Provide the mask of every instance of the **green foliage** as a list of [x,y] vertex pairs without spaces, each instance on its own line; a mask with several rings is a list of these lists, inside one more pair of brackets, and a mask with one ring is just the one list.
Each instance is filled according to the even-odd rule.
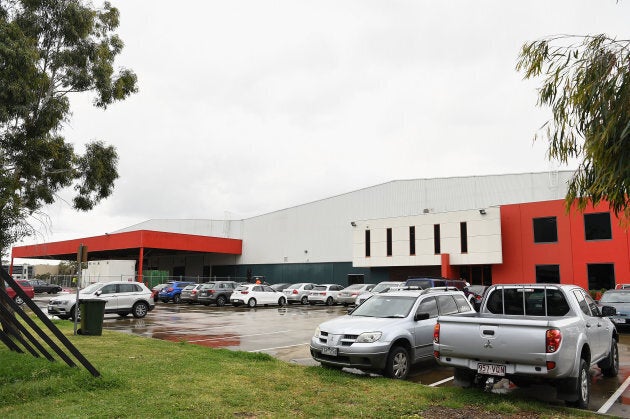
[[581,162],[570,183],[566,199],[567,211],[576,199],[580,209],[584,209],[590,201],[594,204],[606,200],[615,214],[630,218],[630,65],[630,41],[613,39],[603,35],[581,37],[569,36],[551,37],[525,44],[520,54],[516,70],[523,71],[525,79],[543,76],[542,85],[538,91],[538,106],[551,106],[553,119],[547,123],[545,135],[549,142],[548,158],[565,163],[575,157]]
[[89,210],[112,193],[117,174],[118,157],[115,148],[96,141],[87,144],[84,154],[78,154],[59,132],[70,116],[69,94],[93,92],[95,106],[106,109],[108,105],[126,98],[137,90],[135,73],[126,69],[114,70],[115,57],[122,51],[123,41],[114,33],[119,23],[119,12],[107,2],[99,10],[84,0],[0,0],[0,250],[5,250],[14,242],[35,232],[28,222],[29,217],[39,213],[43,205],[53,203],[59,190],[72,186],[76,194],[73,200],[73,207],[78,210]]

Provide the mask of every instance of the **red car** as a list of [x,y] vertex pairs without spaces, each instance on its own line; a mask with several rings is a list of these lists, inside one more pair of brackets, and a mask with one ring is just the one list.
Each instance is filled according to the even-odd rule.
[[[29,298],[33,299],[35,294],[33,287],[28,280],[16,280],[21,289],[26,293]],[[15,291],[5,283],[6,290],[9,297],[15,301],[19,305],[24,303],[23,299],[19,296],[17,296]]]

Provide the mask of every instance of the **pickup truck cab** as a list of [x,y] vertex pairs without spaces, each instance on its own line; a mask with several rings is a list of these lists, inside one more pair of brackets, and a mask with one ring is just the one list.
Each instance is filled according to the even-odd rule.
[[324,367],[340,369],[346,367],[379,373],[395,379],[405,379],[412,364],[432,358],[432,349],[433,329],[439,314],[464,313],[474,311],[462,292],[435,288],[426,290],[398,291],[374,295],[347,315],[320,324],[311,340],[310,349],[312,357]]
[[457,316],[439,316],[434,331],[434,355],[438,363],[455,368],[455,384],[465,388],[477,384],[489,386],[496,380],[506,377],[519,386],[543,381],[554,385],[557,390],[557,397],[564,400],[568,406],[587,408],[590,397],[590,367],[598,364],[604,376],[610,377],[618,375],[619,361],[617,348],[618,334],[614,325],[607,316],[614,314],[615,309],[611,307],[599,307],[586,291],[576,285],[544,284],[532,284],[510,285],[492,285],[484,295],[479,312]]

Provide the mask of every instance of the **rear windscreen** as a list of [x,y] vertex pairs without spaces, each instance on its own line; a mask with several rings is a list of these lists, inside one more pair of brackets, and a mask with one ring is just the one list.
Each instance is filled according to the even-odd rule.
[[569,306],[560,290],[553,288],[495,288],[487,299],[486,309],[491,313],[496,314],[516,315],[539,316],[563,316],[569,312]]

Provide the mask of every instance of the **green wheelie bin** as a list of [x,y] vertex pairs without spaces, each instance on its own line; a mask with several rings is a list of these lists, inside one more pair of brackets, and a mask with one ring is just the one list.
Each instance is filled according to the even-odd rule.
[[98,336],[102,335],[102,328],[106,301],[101,299],[92,298],[90,299],[79,299],[80,315],[80,328],[76,333],[83,335],[89,335]]

